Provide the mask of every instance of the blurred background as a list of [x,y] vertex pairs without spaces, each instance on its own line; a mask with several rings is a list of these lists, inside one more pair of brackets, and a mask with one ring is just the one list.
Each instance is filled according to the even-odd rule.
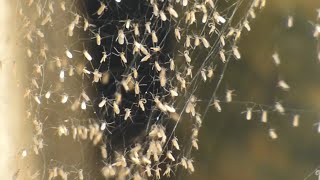
[[[225,75],[225,80],[219,90],[218,96],[224,98],[226,89],[235,89],[234,95],[235,102],[227,105],[223,104],[221,113],[210,110],[204,119],[204,123],[200,132],[199,151],[194,152],[196,172],[192,175],[184,174],[182,179],[259,180],[287,180],[291,179],[308,180],[318,179],[314,172],[320,164],[320,135],[317,131],[317,125],[320,121],[320,63],[317,57],[317,41],[313,36],[317,13],[316,9],[320,8],[320,1],[314,0],[269,0],[266,7],[251,24],[252,30],[243,35],[239,45],[242,55],[242,59],[231,63]],[[273,111],[273,104],[279,100],[287,108],[287,112],[283,115],[271,112],[268,115],[269,126],[260,121],[261,113],[254,111],[252,121],[245,120],[245,113],[247,106],[259,110],[258,104],[270,105],[269,111]],[[285,79],[290,86],[290,90],[286,92],[281,91],[277,85],[278,79]],[[281,65],[277,68],[273,62],[272,55],[275,51],[279,53]],[[294,114],[300,114],[300,126],[295,128],[291,125]],[[274,128],[279,136],[277,140],[272,140],[268,134],[270,128]],[[293,17],[294,24],[292,28],[287,28],[287,21],[289,16]],[[255,104],[245,102],[254,102]]]

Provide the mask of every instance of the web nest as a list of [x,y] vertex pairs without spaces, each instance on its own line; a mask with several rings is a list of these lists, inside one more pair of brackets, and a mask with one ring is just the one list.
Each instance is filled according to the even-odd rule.
[[[265,5],[263,0],[241,1],[214,1],[210,0],[196,1],[181,0],[171,1],[159,1],[151,0],[143,1],[123,0],[119,2],[113,0],[103,1],[91,0],[55,1],[51,0],[35,2],[31,0],[21,2],[18,9],[22,27],[20,28],[27,58],[27,71],[25,87],[25,95],[27,106],[27,118],[32,120],[35,129],[34,144],[30,148],[37,154],[42,151],[46,142],[49,150],[52,139],[61,138],[82,143],[88,146],[99,146],[98,165],[100,169],[86,170],[85,162],[81,162],[77,166],[51,160],[43,176],[55,177],[59,175],[63,178],[69,175],[77,178],[94,176],[100,174],[106,178],[133,179],[170,176],[180,167],[192,173],[194,170],[191,152],[198,149],[198,134],[204,117],[211,105],[218,111],[222,111],[216,95],[229,61],[241,58],[237,45],[243,29],[250,30],[249,21],[255,18],[255,12]],[[201,87],[211,88],[212,95],[200,95]],[[47,152],[46,159],[53,159]]]

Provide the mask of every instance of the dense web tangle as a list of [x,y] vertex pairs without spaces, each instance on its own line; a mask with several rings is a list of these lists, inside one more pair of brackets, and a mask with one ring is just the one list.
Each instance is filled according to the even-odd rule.
[[[193,149],[198,149],[198,134],[203,118],[211,106],[221,112],[217,91],[221,83],[229,61],[241,59],[237,44],[243,30],[250,31],[249,21],[255,18],[256,12],[265,6],[265,0],[239,1],[220,1],[207,0],[199,1],[177,0],[173,1],[159,0],[136,1],[130,0],[115,1],[81,0],[68,1],[58,0],[35,1],[31,0],[18,2],[18,13],[20,17],[22,45],[27,57],[25,64],[27,68],[25,87],[26,117],[34,124],[34,144],[27,150],[36,154],[42,154],[42,150],[56,141],[51,139],[75,141],[85,146],[97,146],[99,150],[99,168],[88,171],[84,165],[85,158],[73,164],[56,160],[48,153],[44,153],[47,165],[42,174],[50,179],[59,176],[64,180],[68,175],[79,179],[99,175],[106,178],[132,179],[169,177],[180,167],[192,173],[194,169],[191,154]],[[212,90],[212,95],[201,96],[198,90],[203,84]],[[175,133],[180,126],[185,132],[179,136]]]

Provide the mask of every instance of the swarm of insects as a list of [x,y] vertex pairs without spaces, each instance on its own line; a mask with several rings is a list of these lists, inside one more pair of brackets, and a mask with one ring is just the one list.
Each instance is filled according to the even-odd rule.
[[[31,83],[25,85],[26,93],[25,98],[29,105],[27,111],[32,113],[28,118],[35,122],[34,127],[38,132],[35,136],[35,155],[39,150],[44,151],[43,145],[39,147],[39,139],[50,146],[48,138],[67,139],[75,143],[86,141],[93,148],[98,148],[100,152],[98,168],[93,172],[88,170],[82,161],[77,168],[53,159],[45,170],[45,175],[52,179],[59,176],[64,180],[71,177],[81,179],[89,178],[89,173],[107,178],[132,179],[171,177],[177,169],[185,169],[191,173],[195,171],[191,152],[198,149],[198,135],[202,122],[202,117],[207,113],[200,106],[213,106],[219,113],[223,109],[215,93],[208,101],[202,101],[196,87],[202,84],[209,84],[217,90],[220,81],[214,74],[220,74],[229,61],[242,59],[237,43],[241,36],[241,31],[251,31],[250,23],[256,13],[265,6],[265,0],[240,1],[228,4],[228,8],[218,6],[218,1],[208,0],[199,1],[181,0],[172,1],[150,0],[137,3],[133,1],[127,2],[110,0],[56,1],[36,2],[31,0],[21,2],[19,12],[22,27],[23,41],[30,65],[36,71],[29,71],[28,77]],[[240,19],[233,21],[234,17],[243,2],[247,5],[246,13],[238,15]],[[289,85],[281,79],[278,86],[285,91],[289,90]],[[232,102],[233,90],[226,90],[226,102]],[[188,124],[185,134],[179,135],[178,130],[181,124]],[[280,114],[285,111],[279,102],[274,106]],[[252,109],[247,109],[246,120],[252,119]],[[272,129],[268,132],[273,140],[277,138],[276,132]],[[267,122],[266,111],[261,118],[263,122]],[[276,64],[280,64],[279,57],[274,56]]]

